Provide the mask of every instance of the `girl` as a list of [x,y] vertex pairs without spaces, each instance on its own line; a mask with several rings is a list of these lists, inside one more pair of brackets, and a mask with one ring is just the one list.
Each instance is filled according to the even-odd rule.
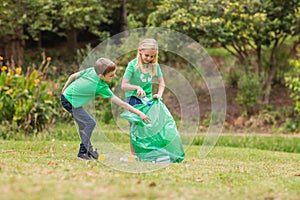
[[[158,47],[156,39],[144,39],[139,45],[136,58],[129,62],[125,71],[122,81],[121,87],[125,92],[126,101],[133,106],[137,104],[142,104],[142,98],[146,97],[149,98],[161,98],[165,87],[165,83],[163,77],[160,67],[158,63]],[[158,90],[153,96],[152,94],[152,78],[157,76],[159,85]],[[131,153],[135,154],[134,150],[132,147],[132,143],[130,140]]]
[[[136,104],[142,104],[141,98],[147,97],[148,98],[161,98],[165,87],[165,83],[163,77],[160,67],[158,63],[158,47],[157,43],[155,39],[144,39],[139,45],[137,53],[137,57],[128,63],[127,67],[124,74],[121,87],[125,92],[126,101],[132,106]],[[157,76],[159,85],[158,88],[158,92],[152,96],[152,78]]]

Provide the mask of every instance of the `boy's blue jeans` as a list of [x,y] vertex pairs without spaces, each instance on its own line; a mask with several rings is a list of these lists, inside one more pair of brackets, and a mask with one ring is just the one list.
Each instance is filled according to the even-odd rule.
[[92,145],[90,141],[91,136],[96,124],[95,120],[92,117],[83,107],[74,108],[69,101],[65,98],[63,94],[61,94],[61,103],[64,108],[70,113],[71,113],[77,125],[78,130],[81,140],[80,148],[79,152],[81,153],[85,153],[88,151],[93,151]]

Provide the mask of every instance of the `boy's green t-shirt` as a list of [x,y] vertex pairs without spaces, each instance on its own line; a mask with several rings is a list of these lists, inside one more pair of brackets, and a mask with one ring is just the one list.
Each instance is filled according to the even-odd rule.
[[78,78],[69,85],[65,90],[63,94],[67,100],[71,103],[73,107],[77,108],[86,104],[100,95],[104,98],[108,98],[113,97],[113,93],[105,82],[99,78],[95,71],[93,67],[80,71],[80,77]]
[[[129,80],[129,83],[133,85],[137,85],[141,87],[145,92],[146,93],[146,97],[151,98],[152,96],[152,79],[151,74],[147,73],[148,74],[144,74],[138,71],[136,67],[137,62],[137,58],[135,58],[135,59],[129,62],[126,69],[123,77]],[[128,90],[130,91],[125,91],[125,97],[136,96],[136,90]],[[157,68],[157,73],[156,77],[158,78],[162,77],[162,74],[160,66],[157,63],[156,70]]]

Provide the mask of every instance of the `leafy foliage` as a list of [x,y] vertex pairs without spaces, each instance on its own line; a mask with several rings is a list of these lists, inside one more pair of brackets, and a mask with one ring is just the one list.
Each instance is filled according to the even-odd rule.
[[[293,100],[295,104],[294,107],[294,109],[296,113],[296,117],[292,118],[294,119],[288,118],[285,125],[286,129],[287,129],[292,132],[299,132],[300,128],[300,124],[299,122],[300,116],[299,118],[300,108],[300,63],[299,59],[291,59],[289,63],[292,67],[293,67],[291,71],[285,75],[286,86],[287,86],[290,92],[290,96]],[[299,58],[300,53],[297,54],[299,54],[298,57]]]
[[[290,65],[293,66],[293,70],[291,72],[287,73],[285,78],[286,84],[290,91],[290,95],[293,100],[294,100],[295,104],[295,111],[300,112],[300,61],[295,59],[291,59],[293,60],[290,60]],[[300,56],[300,53],[299,54]]]
[[259,98],[262,92],[260,89],[260,83],[259,78],[257,75],[253,74],[248,74],[250,75],[245,75],[239,80],[238,85],[239,92],[236,99],[244,108],[245,114],[247,115],[252,114],[254,110],[254,106],[258,104],[259,100]]
[[[112,33],[119,31],[120,27],[121,4],[127,6],[127,23],[129,29],[146,26],[162,26],[181,31],[208,46],[217,46],[227,50],[227,55],[221,55],[229,59],[234,67],[230,72],[228,79],[233,86],[239,86],[240,91],[237,99],[247,113],[251,113],[254,106],[258,103],[256,93],[262,89],[268,94],[273,80],[282,82],[283,74],[291,69],[287,61],[291,54],[289,50],[294,45],[285,46],[285,41],[299,43],[300,0],[294,0],[289,1],[283,0],[191,0],[187,1],[177,0],[158,0],[148,1],[145,7],[145,1],[93,0],[86,1],[72,0],[30,0],[18,1],[2,0],[0,4],[0,55],[4,56],[7,61],[12,57],[17,63],[18,59],[14,53],[21,48],[14,48],[20,45],[24,48],[24,40],[29,39],[36,41],[41,40],[41,33],[49,32],[54,35],[65,36],[72,29],[76,33],[88,32],[94,34],[101,39],[109,35],[103,30],[108,30]],[[45,74],[41,74],[41,70],[31,65],[27,70],[22,63],[22,73],[17,72],[18,67],[13,67],[6,63],[7,69],[2,71],[0,76],[2,81],[1,90],[1,123],[8,129],[15,130],[19,127],[25,130],[20,119],[27,117],[27,122],[28,133],[32,130],[37,131],[34,121],[37,116],[28,117],[28,113],[42,112],[43,107],[57,106],[53,116],[59,115],[61,117],[51,120],[70,120],[69,113],[64,112],[60,105],[59,98],[56,98],[53,89],[62,87],[54,84],[51,80],[57,79],[57,74],[47,71],[48,76],[46,81]],[[295,109],[300,110],[297,90],[299,81],[295,81],[299,75],[296,68],[288,74],[286,80],[295,101]],[[101,98],[96,100],[97,112],[105,122],[109,122],[112,117],[110,110],[110,102]],[[65,83],[66,72],[74,71],[73,67],[57,59],[58,65],[63,66],[57,69],[62,76],[58,78],[59,85]],[[53,94],[52,104],[40,103],[46,91],[50,91],[50,87]],[[127,62],[135,56],[136,52],[130,52],[119,59],[120,64],[125,67]],[[260,83],[257,88],[250,78],[242,78],[241,73],[251,77],[253,73],[257,75]],[[160,50],[160,61],[174,61],[172,57]],[[78,64],[87,56],[85,52],[79,52],[76,58]],[[236,57],[238,62],[232,62],[232,55]],[[35,86],[34,79],[39,79],[40,83]],[[300,126],[289,122],[292,128]],[[28,58],[27,63],[32,63],[32,58]],[[119,74],[123,73],[124,68],[120,68]],[[111,87],[115,86],[116,80],[111,83]],[[50,56],[57,57],[59,51],[55,50],[56,55]],[[189,74],[190,79],[194,79],[193,74]],[[16,99],[20,100],[20,105],[16,103]],[[86,51],[91,51],[91,45]],[[66,58],[64,51],[62,58]],[[135,37],[133,41],[128,42],[137,42]],[[290,77],[293,82],[288,82]],[[31,57],[28,53],[25,57]],[[117,24],[112,26],[112,22]],[[10,52],[6,50],[12,48]],[[223,65],[228,69],[228,65]]]
[[150,25],[167,27],[182,31],[193,37],[205,45],[220,45],[235,56],[243,67],[245,73],[254,72],[260,77],[262,82],[261,86],[266,92],[265,94],[267,102],[269,96],[273,80],[280,69],[282,60],[286,60],[290,54],[280,60],[276,57],[284,47],[284,43],[288,37],[300,35],[300,25],[299,21],[300,13],[300,0],[294,0],[288,1],[282,0],[264,0],[260,1],[256,0],[250,1],[230,0],[226,1],[222,0],[200,0],[185,2],[177,0],[164,0],[158,7],[158,9],[149,16],[148,21]]
[[101,35],[98,27],[102,22],[109,23],[108,15],[111,11],[106,3],[101,3],[97,0],[85,1],[75,0],[77,1],[69,0],[59,0],[55,1],[49,0],[37,1],[39,0],[12,2],[14,1],[3,0],[0,9],[0,36],[10,34],[14,34],[15,31],[21,28],[25,28],[32,38],[38,40],[38,35],[39,31],[46,31],[46,30],[62,34],[64,30],[69,30],[71,27],[79,30],[88,29],[92,34]]
[[[40,1],[36,0],[30,1],[19,1],[17,2],[6,0],[1,1],[2,6],[0,8],[0,37],[7,35],[13,35],[21,29],[25,28],[32,37],[33,39],[37,40],[39,31],[51,30],[55,30],[51,22],[52,18],[51,16],[56,12],[54,8],[51,0]],[[24,33],[23,37],[26,38],[26,36]]]
[[45,74],[50,63],[51,57],[45,58],[37,70],[34,67],[28,68],[26,74],[24,74],[21,67],[16,67],[12,65],[8,66],[4,66],[2,62],[0,62],[1,69],[0,82],[0,111],[1,109],[0,118],[0,124],[5,125],[7,133],[8,131],[14,132],[23,131],[27,133],[37,132],[42,130],[55,122],[55,120],[58,114],[55,109],[55,100],[53,95],[53,91],[48,87],[50,83],[44,80]]
[[108,19],[108,15],[111,11],[108,6],[103,3],[102,4],[97,0],[86,1],[76,0],[77,1],[71,0],[62,0],[58,1],[53,1],[54,6],[57,10],[54,16],[55,21],[58,26],[59,30],[69,30],[75,28],[79,30],[88,29],[92,33],[98,36],[102,36],[102,32],[98,30],[101,23],[109,23],[112,21]]

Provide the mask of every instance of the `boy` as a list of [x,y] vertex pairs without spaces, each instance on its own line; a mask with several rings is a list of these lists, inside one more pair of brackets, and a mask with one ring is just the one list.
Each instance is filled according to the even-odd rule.
[[100,95],[104,98],[109,98],[114,103],[138,115],[144,121],[148,121],[149,119],[145,114],[131,106],[127,103],[123,101],[113,94],[106,82],[107,81],[111,81],[114,77],[117,70],[116,65],[110,60],[106,58],[99,58],[95,63],[94,67],[88,68],[70,75],[62,90],[61,99],[62,106],[69,112],[71,113],[75,121],[78,126],[78,129],[81,140],[80,148],[77,157],[85,160],[98,159],[98,153],[94,151],[92,145],[90,141],[91,135],[96,123],[92,116],[83,108],[83,106]]

